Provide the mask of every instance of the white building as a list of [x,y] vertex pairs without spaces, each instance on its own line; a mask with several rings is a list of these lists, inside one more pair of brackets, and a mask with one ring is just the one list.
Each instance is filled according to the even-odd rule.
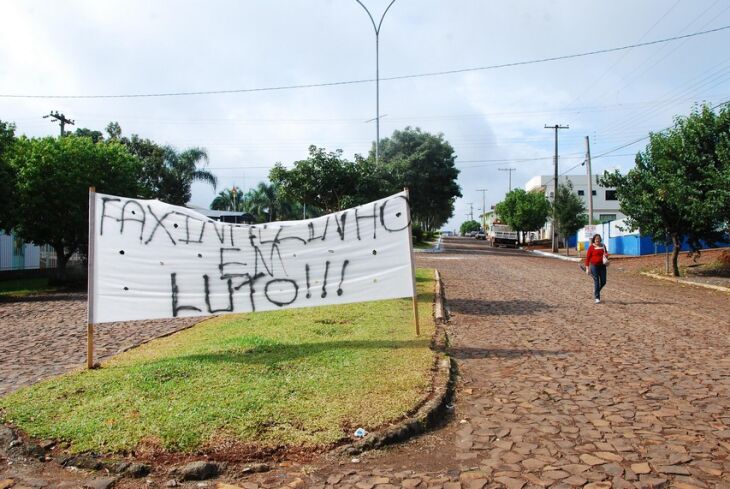
[[[598,184],[598,175],[593,175],[592,189],[593,195],[593,210],[592,221],[606,222],[627,217],[620,210],[619,202],[616,197],[615,189],[603,187]],[[560,175],[558,179],[558,185],[572,183],[574,193],[583,199],[586,209],[589,209],[588,194],[588,175]],[[525,185],[525,191],[542,191],[552,202],[554,189],[554,179],[552,175],[533,176]],[[547,222],[540,232],[540,237],[544,239],[550,238],[550,227]]]

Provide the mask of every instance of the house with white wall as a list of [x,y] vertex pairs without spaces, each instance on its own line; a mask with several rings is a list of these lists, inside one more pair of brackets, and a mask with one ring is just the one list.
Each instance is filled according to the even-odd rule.
[[[615,188],[609,188],[598,185],[598,175],[592,175],[593,214],[591,221],[608,222],[626,217],[620,210],[619,202],[616,196]],[[559,175],[558,184],[567,185],[568,181],[572,184],[573,190],[584,202],[586,209],[589,209],[589,181],[587,175]],[[554,179],[552,175],[542,175],[531,178],[525,185],[525,191],[542,191],[547,197],[552,203],[554,188]],[[540,230],[539,239],[547,239],[551,238],[550,221]]]

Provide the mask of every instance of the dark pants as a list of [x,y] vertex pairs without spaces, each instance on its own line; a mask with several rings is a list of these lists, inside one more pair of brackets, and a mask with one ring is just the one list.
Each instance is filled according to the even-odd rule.
[[600,299],[600,292],[606,284],[607,278],[607,268],[604,264],[597,265],[591,264],[590,269],[594,282],[594,295],[595,299]]

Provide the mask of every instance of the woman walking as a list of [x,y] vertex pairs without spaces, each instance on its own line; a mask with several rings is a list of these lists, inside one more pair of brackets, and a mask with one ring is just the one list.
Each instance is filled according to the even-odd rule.
[[586,273],[592,275],[594,282],[594,296],[596,304],[600,303],[600,293],[602,289],[606,284],[607,278],[608,250],[603,243],[600,234],[596,234],[591,238],[591,243],[587,251],[585,262],[586,269]]

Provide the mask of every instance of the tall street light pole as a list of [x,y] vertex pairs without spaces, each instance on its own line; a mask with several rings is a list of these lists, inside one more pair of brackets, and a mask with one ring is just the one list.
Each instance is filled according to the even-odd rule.
[[376,26],[375,20],[367,8],[360,0],[355,0],[359,3],[369,16],[375,32],[376,48],[376,146],[375,148],[376,164],[379,164],[379,143],[380,139],[379,134],[379,125],[380,121],[379,106],[379,35],[383,20],[388,11],[396,0],[391,0],[381,17],[379,22]]

